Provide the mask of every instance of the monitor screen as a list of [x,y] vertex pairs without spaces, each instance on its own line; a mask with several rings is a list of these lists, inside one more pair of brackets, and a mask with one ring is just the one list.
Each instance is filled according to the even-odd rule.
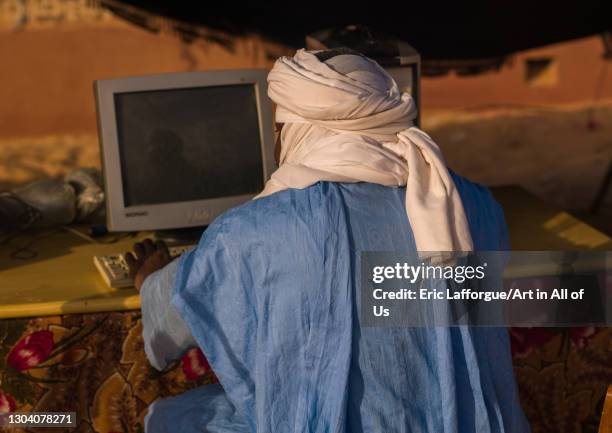
[[115,94],[115,107],[124,200],[124,206],[156,204],[198,200],[259,193],[262,189],[264,181],[262,154],[255,88],[254,84],[241,84],[207,87],[131,92]]

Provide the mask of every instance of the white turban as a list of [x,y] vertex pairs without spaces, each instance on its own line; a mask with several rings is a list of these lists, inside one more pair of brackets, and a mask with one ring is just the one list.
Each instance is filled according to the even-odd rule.
[[299,50],[293,58],[283,57],[277,60],[268,77],[268,95],[277,104],[276,121],[284,124],[281,135],[281,155],[279,168],[273,174],[258,198],[286,189],[302,189],[321,181],[344,182],[366,182],[395,187],[406,186],[406,209],[418,252],[472,252],[472,240],[462,203],[439,148],[426,133],[412,125],[417,111],[412,97],[406,93],[401,93],[393,79],[375,62],[360,55],[342,54],[322,62],[311,52]]

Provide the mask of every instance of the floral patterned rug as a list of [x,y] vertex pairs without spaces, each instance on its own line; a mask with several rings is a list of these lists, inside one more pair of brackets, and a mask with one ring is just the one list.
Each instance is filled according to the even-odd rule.
[[[148,405],[157,399],[181,393],[194,387],[216,382],[216,378],[199,349],[190,349],[182,359],[160,372],[150,367],[144,352],[140,312],[56,316],[29,320],[19,319],[0,321],[0,412],[13,411],[64,412],[73,411],[77,412],[77,428],[65,431],[106,433],[117,432],[142,432],[144,416]],[[32,432],[45,431],[50,429],[28,429]],[[14,433],[20,430],[10,429]],[[59,433],[61,429],[53,428]]]
[[[63,431],[94,433],[143,432],[143,421],[148,405],[157,399],[179,394],[191,388],[217,382],[216,378],[200,349],[192,349],[161,373],[152,368],[145,357],[141,332],[140,312],[118,313],[69,315],[30,319],[0,320],[0,413],[16,411],[57,412],[77,412],[77,427]],[[531,423],[533,433],[597,433],[606,388],[612,381],[612,329],[576,328],[562,330],[513,328],[510,332],[516,374],[523,406]],[[49,431],[43,428],[26,430],[10,429],[11,433]],[[58,427],[53,432],[62,432]]]
[[612,383],[612,328],[579,327],[575,328],[510,328],[515,376],[518,383],[522,406],[530,422],[533,433],[594,433],[598,432],[607,387]]

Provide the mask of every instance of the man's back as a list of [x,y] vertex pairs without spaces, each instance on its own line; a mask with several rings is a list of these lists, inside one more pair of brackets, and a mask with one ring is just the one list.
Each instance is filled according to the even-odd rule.
[[[238,416],[245,420],[243,427],[252,431],[373,432],[522,432],[529,431],[517,399],[506,333],[504,329],[432,328],[362,328],[359,324],[359,256],[361,251],[416,251],[405,208],[405,190],[366,183],[340,183],[320,182],[306,189],[284,191],[249,203],[224,214],[208,229],[197,251],[181,259],[173,301],[208,358]],[[496,250],[508,247],[502,213],[486,190],[454,175],[454,181],[462,197],[476,250]]]

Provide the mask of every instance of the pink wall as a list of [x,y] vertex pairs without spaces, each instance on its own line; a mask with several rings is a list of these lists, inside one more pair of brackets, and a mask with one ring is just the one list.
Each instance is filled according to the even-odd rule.
[[133,26],[114,26],[105,27],[100,26],[29,30],[25,31],[0,31],[0,59],[4,59],[0,71],[0,137],[28,136],[41,134],[96,133],[96,124],[92,82],[96,79],[145,74],[207,69],[271,67],[271,61],[267,59],[260,40],[256,38],[237,41],[233,52],[214,44],[196,43],[189,45],[172,35],[157,35]]
[[[599,35],[587,38],[553,45],[516,54],[498,71],[471,76],[461,77],[454,74],[436,78],[425,78],[422,82],[422,105],[424,109],[443,109],[482,108],[499,105],[550,105],[592,101],[602,77],[602,70],[608,74],[600,93],[600,99],[612,99],[612,66],[607,66],[607,71],[604,70],[606,64],[612,63],[612,59],[603,59],[604,47]],[[525,80],[525,59],[540,57],[552,57],[558,60],[558,83],[550,87],[530,87]]]

